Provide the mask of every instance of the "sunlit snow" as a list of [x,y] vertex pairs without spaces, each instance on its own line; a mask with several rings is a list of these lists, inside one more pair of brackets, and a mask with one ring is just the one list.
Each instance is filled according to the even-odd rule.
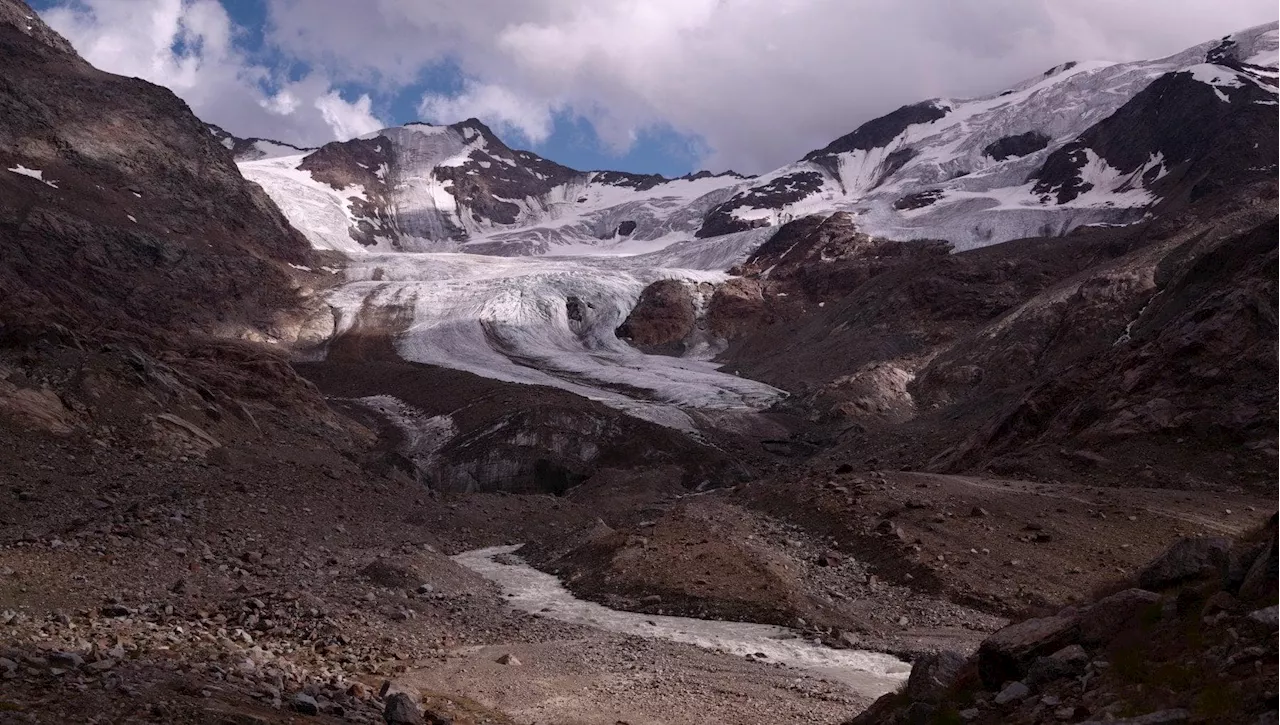
[[[756,187],[799,173],[819,173],[822,188],[797,202],[767,209],[736,208],[730,213],[743,221],[765,220],[774,225],[808,214],[844,210],[857,214],[861,230],[894,239],[943,238],[964,249],[1045,233],[1062,234],[1078,226],[1104,223],[1125,224],[1141,219],[1153,196],[1096,166],[1086,172],[1102,182],[1083,197],[1062,205],[1038,203],[1030,193],[1029,179],[1051,153],[1121,107],[1156,78],[1167,73],[1185,71],[1213,87],[1220,100],[1229,100],[1223,89],[1249,82],[1275,94],[1275,86],[1258,80],[1277,76],[1277,33],[1274,22],[1230,36],[1248,67],[1245,72],[1205,62],[1206,54],[1224,41],[1209,41],[1163,59],[1125,63],[1094,61],[1059,67],[994,95],[968,100],[941,99],[933,103],[949,112],[933,122],[910,125],[896,138],[879,148],[841,153],[826,161],[799,161],[758,178]],[[983,151],[999,138],[1037,131],[1051,138],[1047,149],[997,162]],[[925,190],[942,192],[934,203],[915,209],[898,210],[892,204],[907,195]],[[909,149],[912,156],[901,167],[885,178],[887,155]]]
[[55,181],[43,179],[43,172],[39,170],[27,168],[20,164],[15,167],[7,169],[8,171],[32,178],[40,181],[53,188],[58,188]]

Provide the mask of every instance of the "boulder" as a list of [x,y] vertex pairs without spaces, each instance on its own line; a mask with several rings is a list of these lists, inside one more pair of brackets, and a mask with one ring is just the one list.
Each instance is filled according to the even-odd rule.
[[1170,725],[1189,721],[1191,717],[1189,711],[1182,709],[1170,709],[1155,712],[1140,716],[1131,718],[1116,719],[1104,721],[1098,720],[1092,720],[1081,723],[1079,725],[1116,725]]
[[1157,590],[1169,587],[1188,580],[1214,576],[1225,577],[1229,566],[1231,543],[1228,539],[1219,537],[1204,538],[1185,538],[1177,542],[1139,574],[1138,584],[1145,589]]
[[1037,658],[1057,651],[1074,642],[1079,630],[1079,621],[1075,616],[1061,614],[1047,617],[1027,620],[1010,626],[998,631],[983,641],[978,650],[979,675],[987,689],[995,689],[1004,683],[1021,678],[1031,663]]
[[80,654],[73,652],[54,652],[48,656],[49,662],[56,666],[66,668],[73,668],[83,666],[84,660]]
[[1265,553],[1266,543],[1259,543],[1251,545],[1243,545],[1237,542],[1230,553],[1228,571],[1224,584],[1225,589],[1232,592],[1238,591],[1254,563],[1261,554]]
[[1027,685],[1019,681],[1014,681],[1005,686],[995,697],[994,702],[998,705],[1020,702],[1025,699],[1031,694],[1030,689]]
[[908,725],[926,725],[936,721],[938,709],[937,705],[931,703],[921,702],[913,702],[907,708],[903,715],[903,721]]
[[910,700],[922,702],[938,702],[956,679],[966,662],[966,658],[960,654],[952,651],[943,651],[924,655],[914,663],[904,692]]
[[1211,595],[1205,603],[1201,613],[1202,618],[1214,615],[1220,612],[1236,612],[1239,608],[1239,602],[1226,591],[1218,591]]
[[1089,661],[1088,653],[1079,645],[1070,645],[1046,657],[1039,658],[1032,663],[1028,670],[1025,680],[1029,685],[1035,685],[1060,679],[1077,676],[1085,671]]
[[1275,605],[1269,607],[1251,612],[1247,617],[1250,621],[1263,626],[1274,631],[1280,624],[1280,609]]
[[1276,536],[1273,532],[1267,544],[1253,562],[1249,568],[1239,588],[1239,598],[1243,600],[1257,599],[1275,593],[1277,589],[1277,572],[1280,567],[1280,558],[1278,554]]
[[644,289],[639,299],[622,324],[615,331],[616,336],[629,342],[643,350],[657,352],[653,348],[675,345],[682,342],[693,333],[696,325],[696,305],[690,286],[679,280],[668,279],[655,282]]
[[316,699],[304,693],[298,693],[293,697],[292,704],[293,709],[299,713],[304,715],[313,716],[318,715],[320,711],[319,705]]
[[383,721],[389,725],[424,725],[424,719],[417,703],[410,695],[403,693],[394,693],[387,698],[383,714]]
[[1081,611],[1079,616],[1080,624],[1079,641],[1086,645],[1102,644],[1111,640],[1117,632],[1126,627],[1145,610],[1159,603],[1161,595],[1141,589],[1132,588],[1117,593],[1100,600]]

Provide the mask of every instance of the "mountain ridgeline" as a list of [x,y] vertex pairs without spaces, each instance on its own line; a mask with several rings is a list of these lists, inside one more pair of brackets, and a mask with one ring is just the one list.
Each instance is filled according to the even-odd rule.
[[[314,244],[349,250],[392,251],[460,250],[485,254],[518,255],[647,250],[691,238],[713,238],[781,224],[809,214],[849,211],[866,233],[894,239],[942,238],[962,250],[1023,237],[1060,235],[1085,224],[1131,224],[1154,210],[1200,197],[1208,188],[1271,176],[1275,157],[1276,31],[1274,23],[1201,44],[1163,59],[1122,63],[1066,63],[1001,92],[974,99],[935,99],[907,106],[870,121],[794,163],[757,177],[702,172],[677,179],[613,172],[578,172],[527,151],[513,150],[476,119],[447,126],[411,124],[313,150],[230,139],[248,177],[259,182],[304,232],[311,228]],[[328,203],[325,210],[298,204],[301,197]]]
[[570,168],[506,144],[483,123],[411,124],[309,149],[208,125],[169,89],[95,69],[21,0],[0,0],[0,643],[0,722],[195,723],[783,723],[883,723],[1275,723],[1277,412],[1277,23],[1254,27],[1154,61],[1066,63],[987,97],[927,100],[892,111],[760,177],[702,172],[679,178]]

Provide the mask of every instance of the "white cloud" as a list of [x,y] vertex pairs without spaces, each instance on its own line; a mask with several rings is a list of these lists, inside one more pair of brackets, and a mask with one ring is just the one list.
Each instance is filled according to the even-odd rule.
[[501,130],[517,132],[531,143],[537,144],[547,140],[553,129],[553,103],[525,98],[502,86],[471,83],[461,93],[452,96],[429,93],[422,98],[418,110],[423,119],[434,122],[452,123],[474,117],[484,119]]
[[344,100],[338,92],[332,90],[315,100],[314,107],[320,111],[323,118],[333,132],[335,138],[344,140],[379,130],[387,125],[378,120],[371,112],[371,97],[366,93],[356,101],[350,103]]
[[417,109],[430,120],[452,122],[474,115],[535,142],[546,138],[559,114],[588,119],[608,146],[623,152],[647,127],[664,126],[705,141],[707,166],[757,172],[779,166],[900,105],[938,96],[961,97],[989,93],[1067,60],[1154,58],[1277,17],[1274,0],[951,0],[479,0],[268,0],[267,43],[285,60],[309,64],[314,74],[296,83],[277,84],[277,70],[250,62],[235,47],[236,30],[215,0],[81,0],[46,17],[95,64],[171,86],[203,116],[238,132],[312,143],[382,125],[364,96],[351,102],[335,96],[331,82],[361,86],[374,97],[418,88],[424,72],[443,62],[456,66],[467,80],[458,92],[443,95],[428,88]]
[[757,172],[780,165],[899,105],[937,96],[964,96],[988,93],[1067,60],[1098,58],[1121,60],[1160,56],[1277,17],[1273,0],[1126,0],[954,0],[604,0],[471,0],[379,0],[365,4],[336,0],[269,0],[275,43],[341,77],[398,87],[411,83],[421,68],[448,58],[473,82],[452,98],[429,94],[421,108],[440,121],[471,114],[511,125],[537,138],[542,120],[558,110],[589,119],[609,144],[624,149],[639,130],[660,123],[703,138],[712,150],[707,163]]
[[218,0],[87,0],[57,6],[42,14],[47,23],[67,37],[80,54],[96,66],[114,73],[139,77],[169,88],[186,101],[198,116],[241,136],[262,136],[295,143],[314,144],[365,133],[384,126],[371,111],[371,99],[366,95],[351,103],[341,98],[322,73],[313,73],[295,82],[280,78],[276,71],[250,61],[234,42],[238,29]]

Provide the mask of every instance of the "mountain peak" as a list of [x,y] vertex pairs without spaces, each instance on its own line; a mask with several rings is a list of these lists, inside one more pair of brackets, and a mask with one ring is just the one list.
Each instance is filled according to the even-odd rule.
[[0,26],[9,25],[22,33],[60,52],[79,58],[79,56],[68,40],[47,25],[27,3],[22,0],[0,0]]
[[[1265,169],[1265,107],[1275,101],[1274,78],[1263,71],[1275,63],[1274,23],[1202,43],[1165,58],[1136,62],[1072,61],[1059,64],[1000,92],[969,99],[935,98],[903,106],[867,122],[796,162],[746,183],[740,174],[700,171],[672,179],[661,175],[611,171],[578,171],[505,144],[483,121],[473,117],[448,125],[416,123],[378,133],[392,141],[375,156],[335,154],[327,167],[343,169],[335,189],[358,182],[372,201],[386,209],[357,241],[377,246],[401,244],[515,255],[555,251],[558,246],[593,247],[624,229],[631,244],[684,235],[710,237],[778,226],[809,213],[852,212],[865,232],[891,239],[939,238],[964,249],[1022,237],[1064,233],[1086,224],[1130,224],[1145,217],[1152,206],[1171,196],[1185,174],[1177,167],[1210,159],[1198,137],[1217,137],[1217,123],[1237,118],[1244,127],[1261,129],[1258,151],[1243,150],[1251,168]],[[1177,116],[1190,125],[1211,124],[1191,134],[1151,120],[1152,94],[1138,95],[1157,79],[1180,72],[1189,76],[1166,87],[1196,108]],[[1118,124],[1105,121],[1137,99]]]
[[475,117],[470,117],[462,121],[451,125],[454,128],[470,128],[488,134],[492,135],[494,131],[479,119]]

